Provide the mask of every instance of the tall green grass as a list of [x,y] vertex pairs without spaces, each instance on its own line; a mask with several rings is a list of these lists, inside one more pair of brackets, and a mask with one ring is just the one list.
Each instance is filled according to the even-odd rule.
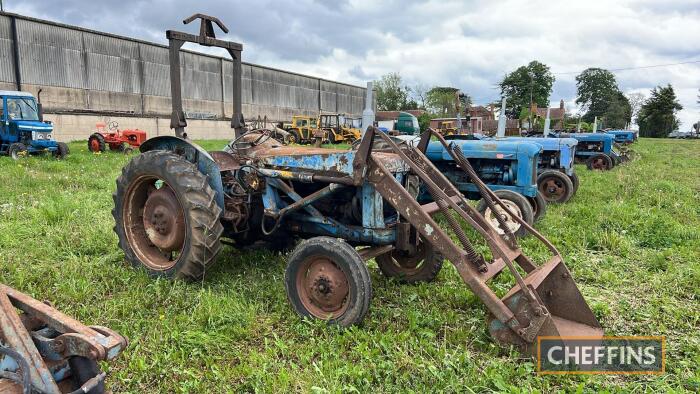
[[[34,157],[16,162],[0,157],[0,274],[2,282],[41,299],[51,300],[58,308],[88,324],[106,325],[129,337],[131,345],[115,362],[103,365],[109,371],[109,384],[114,392],[329,392],[412,391],[481,392],[582,391],[635,392],[700,391],[700,297],[700,145],[699,141],[642,140],[633,147],[640,158],[606,173],[591,173],[580,165],[581,189],[569,204],[552,206],[538,227],[561,250],[583,293],[609,335],[667,335],[667,374],[660,376],[536,376],[534,363],[511,349],[496,347],[486,331],[484,307],[462,282],[453,267],[446,265],[435,283],[408,286],[383,278],[374,264],[369,265],[375,290],[370,312],[362,326],[342,330],[317,322],[300,320],[287,303],[283,283],[285,257],[264,251],[240,252],[227,246],[203,282],[190,284],[153,279],[125,264],[112,229],[112,194],[118,173],[130,157],[115,153],[89,154],[84,142],[71,144],[72,154],[64,161]],[[545,258],[545,250],[531,238],[522,243],[534,257]],[[223,141],[203,142],[206,149],[221,149]],[[493,287],[505,292],[510,284],[498,279]]]

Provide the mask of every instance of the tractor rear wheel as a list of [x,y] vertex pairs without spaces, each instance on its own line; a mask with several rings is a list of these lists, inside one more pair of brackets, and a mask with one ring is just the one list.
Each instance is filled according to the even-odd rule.
[[27,149],[25,145],[21,143],[14,143],[9,146],[8,150],[8,154],[13,160],[17,160],[23,157],[26,157],[27,153]]
[[53,156],[57,159],[59,160],[63,160],[69,153],[69,149],[67,144],[62,142],[58,142],[57,145],[57,149],[53,152]]
[[288,298],[296,312],[303,317],[310,317],[326,320],[330,323],[345,327],[360,323],[369,309],[372,292],[371,282],[368,269],[357,251],[345,241],[329,237],[319,236],[301,242],[290,255],[285,273],[285,286]]
[[192,280],[202,280],[206,270],[215,260],[221,248],[220,238],[224,228],[219,219],[221,211],[215,200],[215,191],[208,185],[207,176],[201,173],[194,164],[171,152],[165,151],[149,151],[132,159],[123,169],[117,181],[117,189],[113,195],[115,206],[112,212],[116,224],[114,229],[118,236],[120,248],[124,251],[126,260],[136,267],[143,267],[151,276]]
[[539,221],[546,213],[546,205],[547,203],[543,196],[541,192],[538,191],[535,197],[527,197],[527,198],[531,205],[533,210],[533,218],[534,222]]
[[[517,216],[519,217],[529,225],[532,226],[534,222],[534,215],[533,208],[525,197],[518,193],[508,190],[497,190],[493,193],[503,201],[504,205]],[[499,234],[505,233],[500,227],[495,215],[500,215],[505,221],[507,227],[515,236],[520,237],[527,235],[527,231],[523,225],[513,218],[500,207],[500,205],[496,205],[496,213],[491,210],[482,198],[477,206],[477,210],[482,213],[486,220],[492,224]]]
[[573,192],[574,196],[577,192],[580,184],[580,181],[578,175],[575,173],[574,173],[570,176],[569,177],[572,182],[573,186]]
[[556,170],[547,170],[538,176],[537,183],[539,192],[541,192],[545,200],[550,203],[564,203],[570,200],[574,192],[574,186],[570,178],[566,174]]
[[302,140],[299,131],[296,129],[290,129],[288,130],[289,134],[289,138],[288,140],[289,144],[300,144]]
[[590,157],[586,162],[587,168],[590,170],[597,170],[606,171],[611,169],[614,165],[612,158],[606,154],[602,153],[598,153]]
[[430,282],[436,278],[442,267],[443,261],[443,257],[439,254],[435,252],[430,244],[422,241],[422,238],[414,254],[409,255],[396,250],[376,257],[375,259],[381,272],[387,277],[394,278],[403,283]]
[[105,140],[103,135],[98,133],[93,133],[88,140],[88,147],[89,151],[94,153],[99,152],[105,152],[106,148]]

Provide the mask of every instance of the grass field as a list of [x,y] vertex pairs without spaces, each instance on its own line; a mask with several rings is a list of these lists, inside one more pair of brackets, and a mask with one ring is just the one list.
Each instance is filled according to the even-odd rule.
[[[485,308],[460,280],[453,266],[445,266],[434,284],[402,285],[383,277],[373,262],[370,267],[374,289],[371,311],[361,326],[342,330],[317,322],[301,321],[288,304],[282,282],[286,258],[263,251],[241,252],[226,246],[203,282],[190,284],[153,279],[126,264],[112,229],[112,194],[118,174],[129,157],[116,153],[88,154],[84,142],[71,144],[72,153],[65,162],[46,158],[30,158],[16,162],[0,157],[0,276],[3,282],[42,300],[51,300],[56,307],[88,324],[106,325],[129,337],[131,345],[115,362],[107,365],[109,385],[116,392],[342,392],[398,391],[549,392],[561,389],[580,392],[700,391],[700,141],[641,140],[634,146],[638,159],[605,173],[593,173],[578,165],[582,188],[568,205],[550,206],[546,217],[537,226],[560,249],[580,288],[608,335],[665,335],[667,339],[667,373],[660,376],[536,376],[534,363],[512,350],[496,347],[485,330]],[[531,238],[523,246],[537,255],[541,250]],[[205,148],[218,150],[224,142],[206,141]]]

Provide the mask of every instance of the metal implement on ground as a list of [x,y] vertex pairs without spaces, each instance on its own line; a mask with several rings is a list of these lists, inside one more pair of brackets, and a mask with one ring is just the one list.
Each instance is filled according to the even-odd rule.
[[42,107],[30,93],[17,91],[0,91],[0,155],[7,155],[16,160],[29,155],[50,154],[56,158],[63,159],[69,154],[69,149],[67,144],[55,140],[53,133],[53,125],[49,122],[44,121]]
[[[355,150],[345,150],[284,146],[265,133],[255,130],[233,139],[223,151],[207,152],[185,139],[164,135],[144,142],[140,155],[133,157],[117,180],[113,213],[119,244],[129,262],[156,277],[202,280],[225,242],[237,248],[264,241],[270,248],[291,249],[284,279],[288,300],[298,315],[320,319],[343,326],[360,323],[368,312],[373,287],[366,262],[374,258],[383,274],[404,282],[432,281],[448,259],[467,285],[489,310],[489,331],[498,342],[515,345],[531,355],[538,335],[602,335],[602,329],[575,284],[557,249],[517,215],[481,181],[458,145],[447,143],[438,132],[427,131],[416,146],[398,145],[387,135],[369,126]],[[436,138],[468,176],[492,211],[499,209],[512,216],[550,251],[553,256],[540,266],[522,252],[513,233],[502,219],[495,225],[485,219],[424,154],[430,138]],[[508,274],[515,285],[505,297],[499,297],[487,283],[498,274]],[[422,187],[429,192],[432,202],[423,205],[416,200]],[[384,153],[372,150],[376,139],[382,139],[388,148]]]
[[99,326],[88,327],[52,307],[10,287],[0,284],[0,393],[44,393],[48,394],[71,393],[83,393],[98,394],[104,392],[106,374],[100,370],[98,362],[114,360],[127,346],[127,339],[107,328]]
[[117,151],[129,154],[134,148],[138,148],[147,138],[147,133],[139,129],[134,129],[120,130],[117,121],[112,121],[108,123],[102,122],[96,123],[96,132],[90,135],[88,139],[88,150],[94,153],[105,152],[108,147],[112,151]]

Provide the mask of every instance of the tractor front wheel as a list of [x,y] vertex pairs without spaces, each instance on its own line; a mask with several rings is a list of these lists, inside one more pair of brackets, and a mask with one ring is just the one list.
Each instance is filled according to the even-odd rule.
[[289,138],[288,140],[289,144],[300,144],[302,140],[298,130],[294,129],[290,129],[289,131],[288,129],[289,134]]
[[224,228],[219,220],[221,209],[216,203],[214,190],[209,186],[206,175],[202,174],[195,165],[182,157],[167,151],[149,151],[132,159],[123,169],[117,181],[117,189],[113,195],[115,206],[112,212],[116,224],[114,229],[119,239],[119,246],[124,252],[126,260],[136,267],[143,267],[151,276],[192,280],[200,280],[209,266],[214,262],[221,248],[220,238]]
[[285,274],[285,286],[288,298],[295,311],[303,317],[310,317],[326,320],[330,323],[345,327],[360,323],[368,311],[372,293],[371,282],[368,269],[357,251],[345,241],[335,238],[320,236],[303,241],[295,249],[289,258]]
[[57,144],[57,148],[53,153],[54,158],[61,160],[65,159],[65,158],[69,153],[69,149],[67,144],[62,142],[58,142]]
[[430,282],[436,278],[441,269],[443,260],[442,256],[435,252],[430,244],[423,242],[421,238],[421,242],[417,245],[415,253],[410,255],[396,250],[376,257],[376,261],[381,272],[387,277],[394,278],[403,283]]
[[[506,233],[500,226],[495,215],[500,215],[507,227],[515,236],[520,237],[527,235],[527,231],[524,226],[505,211],[501,206],[496,203],[496,212],[492,211],[483,198],[478,204],[477,209],[485,218],[495,228],[500,235]],[[506,207],[518,217],[525,221],[528,225],[532,226],[534,222],[534,215],[533,208],[525,197],[518,193],[508,190],[498,190],[493,193],[503,202]]]
[[93,133],[88,140],[88,147],[89,151],[94,153],[99,152],[105,152],[106,148],[105,140],[103,135],[98,133]]
[[535,222],[539,221],[546,213],[546,205],[547,203],[543,196],[541,192],[538,191],[535,197],[527,197],[528,201],[529,201],[531,206],[532,206],[533,212],[534,217],[533,218]]
[[595,170],[606,171],[611,169],[615,165],[611,157],[603,153],[599,153],[590,157],[586,162],[587,168],[590,170]]
[[541,192],[545,200],[551,203],[564,203],[570,200],[574,192],[574,186],[570,178],[566,174],[556,170],[547,170],[538,176],[537,183],[539,192]]
[[26,157],[27,153],[27,149],[25,145],[21,143],[14,143],[9,146],[8,151],[8,155],[14,160],[18,160],[21,158]]

